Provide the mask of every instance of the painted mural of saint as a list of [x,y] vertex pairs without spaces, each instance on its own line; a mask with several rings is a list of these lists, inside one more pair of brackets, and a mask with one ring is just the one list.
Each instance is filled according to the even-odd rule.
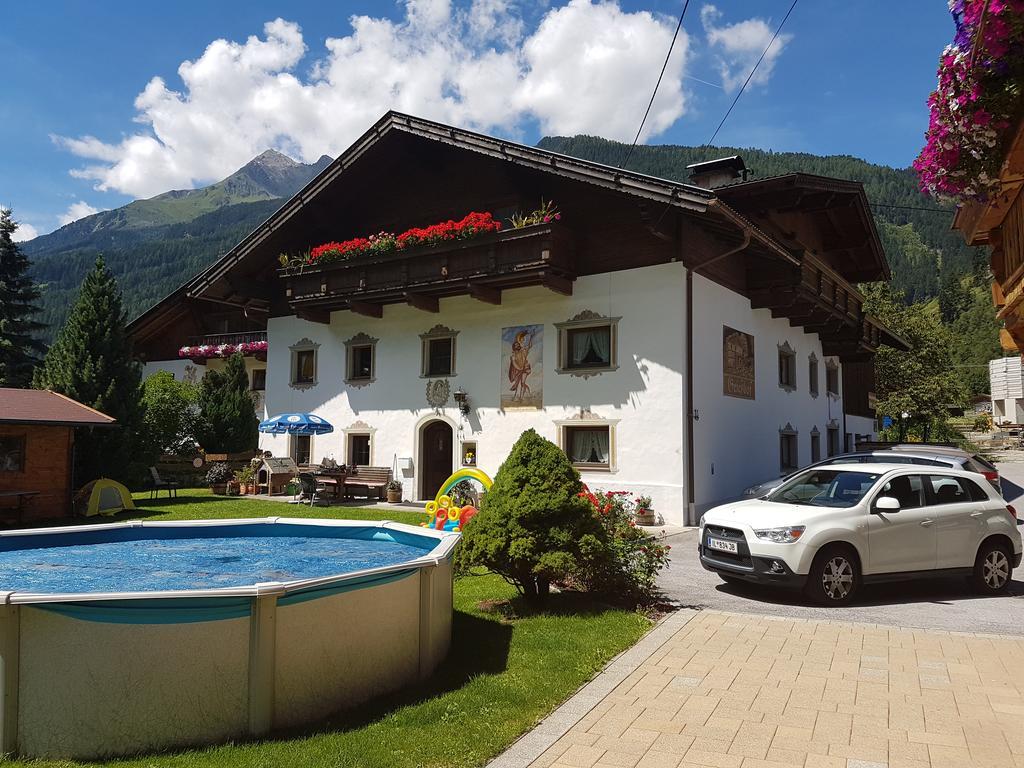
[[521,401],[531,392],[527,381],[532,371],[532,367],[529,361],[529,353],[533,345],[534,337],[533,332],[519,331],[516,335],[511,346],[511,351],[508,375],[510,385],[509,390],[513,392],[513,396],[516,401]]

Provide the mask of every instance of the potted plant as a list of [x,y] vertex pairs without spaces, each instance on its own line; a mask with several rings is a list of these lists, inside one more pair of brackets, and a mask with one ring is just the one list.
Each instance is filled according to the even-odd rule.
[[402,501],[402,495],[403,487],[400,481],[393,479],[387,482],[386,488],[387,500],[390,503],[398,503]]
[[223,495],[227,493],[227,486],[233,477],[232,471],[227,463],[219,462],[212,465],[206,474],[205,481],[213,493]]
[[637,496],[635,502],[635,512],[634,510],[635,522],[639,525],[648,525],[652,526],[657,525],[657,516],[652,507],[652,499],[648,496]]
[[239,491],[242,496],[254,492],[255,471],[252,465],[249,464],[234,473],[234,479],[239,485]]

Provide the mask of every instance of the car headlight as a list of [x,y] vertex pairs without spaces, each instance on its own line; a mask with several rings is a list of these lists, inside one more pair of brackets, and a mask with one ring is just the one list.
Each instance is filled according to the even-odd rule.
[[699,529],[703,529],[705,525],[705,517],[706,516],[702,515],[699,519],[698,526]]
[[798,540],[803,534],[805,530],[805,526],[792,526],[788,527],[780,527],[764,529],[755,529],[754,532],[757,538],[777,543],[792,543]]

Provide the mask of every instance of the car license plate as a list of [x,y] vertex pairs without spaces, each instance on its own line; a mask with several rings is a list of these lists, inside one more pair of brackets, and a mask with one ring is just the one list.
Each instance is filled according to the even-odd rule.
[[726,541],[708,537],[707,540],[707,545],[709,548],[725,552],[734,553],[738,553],[738,546],[736,542]]

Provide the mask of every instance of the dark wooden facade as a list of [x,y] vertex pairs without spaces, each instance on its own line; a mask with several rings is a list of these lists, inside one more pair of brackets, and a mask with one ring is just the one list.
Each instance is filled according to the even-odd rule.
[[[43,426],[35,424],[0,424],[0,437],[22,439],[25,447],[24,468],[20,471],[0,471],[0,491],[37,491],[38,495],[31,498],[25,508],[24,521],[65,517],[71,515],[72,487],[72,462],[74,438],[74,428],[67,426]],[[0,521],[12,522],[17,500],[12,498],[0,498]]]

